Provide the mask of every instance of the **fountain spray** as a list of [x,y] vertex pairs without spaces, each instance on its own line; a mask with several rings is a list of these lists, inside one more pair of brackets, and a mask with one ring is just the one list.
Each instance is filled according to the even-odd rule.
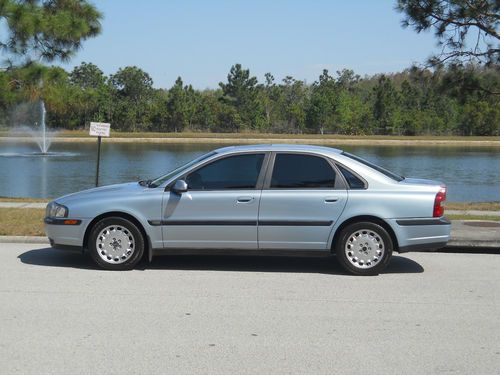
[[42,154],[46,154],[48,150],[47,138],[46,133],[46,125],[45,121],[46,113],[45,104],[42,98],[40,100],[41,124],[41,134],[42,132],[41,152]]

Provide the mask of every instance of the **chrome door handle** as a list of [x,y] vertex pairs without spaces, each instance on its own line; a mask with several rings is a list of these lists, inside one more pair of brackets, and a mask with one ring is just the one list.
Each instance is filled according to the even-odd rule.
[[326,197],[325,199],[325,203],[334,203],[338,201],[340,199],[337,197]]
[[248,196],[241,196],[243,197],[238,197],[237,199],[237,203],[251,203],[254,199],[254,197]]

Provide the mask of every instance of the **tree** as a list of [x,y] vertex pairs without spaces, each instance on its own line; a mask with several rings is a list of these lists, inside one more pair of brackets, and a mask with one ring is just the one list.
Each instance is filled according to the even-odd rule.
[[221,107],[222,105],[219,99],[220,94],[219,90],[205,90],[197,94],[198,98],[196,102],[197,109],[195,115],[195,123],[198,127],[194,130],[209,131],[217,131],[218,117],[221,111]]
[[113,115],[114,121],[128,129],[134,131],[138,130],[138,126],[143,129],[148,125],[148,110],[153,90],[152,86],[153,82],[149,74],[134,66],[122,68],[115,74],[110,76],[109,81],[113,91],[116,100],[114,113]]
[[330,77],[328,70],[324,69],[322,74],[320,75],[319,80],[313,83],[310,104],[307,115],[308,128],[315,133],[319,131],[322,135],[326,130],[331,131],[335,131],[335,122],[334,118],[335,112],[337,93],[337,88],[335,80],[331,75]]
[[181,77],[178,77],[175,82],[174,86],[169,91],[169,98],[167,104],[169,118],[170,128],[176,132],[178,131],[182,131],[190,125],[195,112],[194,101],[194,91],[191,85],[184,87],[183,82]]
[[151,93],[153,82],[149,74],[137,67],[133,66],[129,66],[124,68],[120,68],[117,73],[110,77],[110,81],[113,86],[121,96],[129,98],[135,102],[138,102],[142,99],[147,97]]
[[67,82],[68,74],[64,69],[55,67],[49,67],[33,62],[19,68],[8,70],[10,76],[12,89],[18,93],[20,100],[24,100],[35,101],[40,99],[40,97],[44,97],[47,85],[52,85],[63,82]]
[[405,15],[402,23],[402,27],[412,27],[418,33],[428,30],[433,30],[439,43],[442,47],[442,51],[439,55],[431,57],[430,64],[435,65],[450,61],[455,63],[465,61],[463,60],[494,65],[500,61],[500,36],[498,29],[500,22],[500,2],[496,0],[397,0],[396,9]]
[[69,76],[70,78],[70,82],[84,90],[89,89],[97,89],[105,83],[105,78],[103,72],[95,65],[91,63],[82,62],[79,66],[75,67]]
[[0,21],[4,21],[7,33],[5,37],[0,40],[0,47],[7,56],[8,65],[23,65],[32,61],[52,61],[56,59],[67,60],[80,48],[83,41],[99,34],[101,29],[100,22],[102,15],[92,4],[85,0],[0,0]]
[[77,89],[74,95],[74,99],[77,105],[76,112],[83,121],[80,125],[86,125],[91,121],[106,120],[105,112],[110,105],[109,101],[110,97],[109,86],[106,85],[106,78],[101,70],[95,64],[83,62],[79,66],[75,67],[69,75],[69,82]]
[[381,75],[378,80],[378,84],[374,89],[374,96],[373,113],[374,117],[377,122],[377,129],[376,133],[385,135],[386,134],[391,134],[395,133],[394,113],[397,108],[397,92],[391,80],[386,75]]
[[259,129],[265,122],[265,113],[264,104],[258,99],[258,82],[256,77],[250,76],[250,70],[242,68],[241,64],[236,64],[231,67],[230,72],[227,77],[229,83],[225,84],[221,82],[219,84],[223,92],[223,99],[225,103],[234,106],[239,113],[244,124],[251,129]]
[[288,76],[283,79],[284,84],[280,86],[282,93],[280,102],[281,116],[282,120],[284,120],[286,126],[283,130],[287,132],[302,133],[305,128],[307,95],[306,88],[303,81],[299,81],[290,76]]
[[4,126],[5,124],[6,113],[8,109],[15,101],[15,96],[12,90],[10,76],[5,72],[0,71],[0,126]]
[[361,78],[359,75],[355,74],[353,70],[348,69],[344,69],[336,72],[338,77],[336,81],[338,86],[343,89],[350,90],[348,91],[353,91],[356,87],[358,84]]

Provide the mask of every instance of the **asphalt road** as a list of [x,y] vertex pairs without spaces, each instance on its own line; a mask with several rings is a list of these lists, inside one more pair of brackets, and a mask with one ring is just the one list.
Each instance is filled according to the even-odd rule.
[[0,243],[0,373],[5,374],[138,374],[155,373],[168,374],[273,373],[328,374],[499,374],[500,364],[500,255],[484,254],[417,253],[394,257],[386,273],[376,277],[357,277],[345,275],[334,258],[189,257],[175,256],[158,258],[149,266],[129,272],[96,271],[90,260],[79,255],[51,250],[44,245]]

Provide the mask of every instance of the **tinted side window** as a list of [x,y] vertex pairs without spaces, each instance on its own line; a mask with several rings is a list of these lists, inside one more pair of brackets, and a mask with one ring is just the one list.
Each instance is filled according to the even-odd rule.
[[335,184],[335,172],[327,161],[323,158],[309,155],[291,154],[277,154],[275,160],[271,183],[271,188],[334,188]]
[[187,176],[186,180],[189,189],[202,190],[237,189],[246,189],[255,188],[262,164],[264,158],[264,154],[247,154],[243,155],[232,156],[217,160],[195,171]]
[[351,189],[364,189],[365,187],[365,183],[355,175],[351,172],[342,166],[337,164],[337,166],[345,178],[348,184]]

